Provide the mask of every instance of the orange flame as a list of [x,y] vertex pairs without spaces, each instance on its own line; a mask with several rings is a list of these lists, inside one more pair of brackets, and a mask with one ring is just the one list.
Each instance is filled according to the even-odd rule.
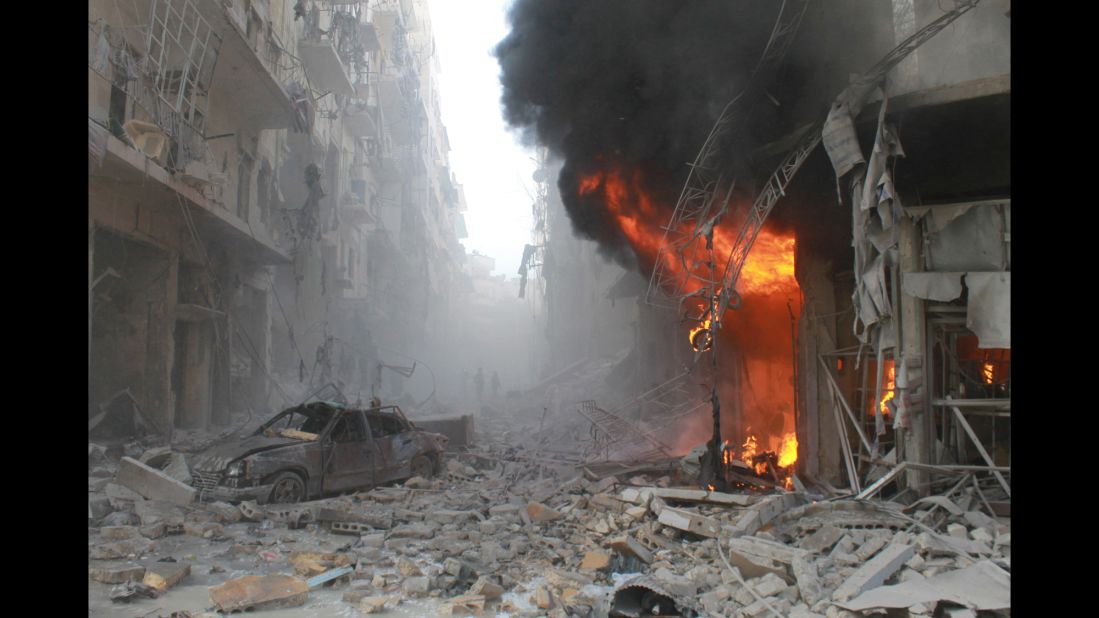
[[711,347],[713,334],[711,329],[712,314],[708,314],[706,318],[696,327],[691,329],[688,336],[688,339],[692,347],[696,352],[705,351]]
[[994,371],[994,367],[992,363],[987,363],[987,362],[983,364],[982,373],[983,378],[986,384],[993,385],[995,372]]
[[795,432],[790,432],[784,436],[781,448],[779,454],[779,458],[778,465],[784,468],[788,467],[796,461],[798,456],[797,452],[798,446],[797,436]]
[[[577,189],[580,197],[598,199],[602,208],[631,246],[644,270],[655,265],[667,231],[665,227],[672,212],[672,204],[661,203],[646,192],[641,168],[628,169],[605,160],[599,162],[600,169],[579,175]],[[761,229],[743,264],[736,286],[741,295],[779,297],[797,296],[798,285],[795,273],[796,238],[793,233],[777,233],[769,229]],[[680,291],[688,295],[700,292],[704,282],[720,277],[735,244],[738,231],[736,222],[713,228],[712,253],[701,238],[697,238],[685,249],[681,259],[666,259],[662,265],[668,276],[676,280]],[[797,459],[797,432],[789,432],[782,435],[763,435],[762,439],[777,456],[770,460],[782,468],[790,467]],[[722,319],[711,310],[700,323],[688,331],[689,342],[696,351],[707,350],[705,329],[713,336],[712,324]],[[756,464],[751,460],[764,450],[755,435],[748,435],[739,458],[762,476],[768,469],[767,460]],[[728,467],[737,458],[729,441],[724,441],[721,461]],[[688,236],[694,232],[693,224],[673,231]],[[785,414],[792,420],[792,409]],[[785,485],[791,486],[787,476]]]
[[895,397],[895,362],[891,359],[885,359],[885,377],[884,392],[879,407],[880,415],[889,417],[890,409],[886,404]]
[[[581,176],[578,185],[579,196],[601,195],[603,203],[639,258],[649,265],[654,264],[665,235],[664,225],[672,211],[670,206],[660,208],[644,190],[640,168],[628,172],[614,165],[609,170],[602,169]],[[796,285],[794,258],[797,239],[792,234],[782,235],[763,228],[759,233],[743,266],[737,285],[738,291],[743,294],[765,294],[787,292]],[[697,241],[689,247],[684,261],[667,260],[665,266],[679,281],[680,285],[686,285],[688,274],[708,279],[712,276],[709,252],[702,241]],[[728,258],[736,241],[736,230],[718,226],[713,231],[713,255],[719,260]],[[716,275],[720,277],[723,264],[715,264]],[[687,292],[698,292],[697,284],[693,289],[688,287]],[[677,231],[688,234],[691,230],[686,228]]]

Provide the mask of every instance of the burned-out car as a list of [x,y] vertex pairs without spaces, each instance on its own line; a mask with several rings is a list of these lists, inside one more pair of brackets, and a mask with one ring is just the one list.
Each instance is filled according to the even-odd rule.
[[429,478],[443,469],[447,437],[417,429],[396,406],[378,406],[362,409],[331,402],[319,401],[293,407],[278,414],[247,437],[219,443],[193,458],[191,464],[193,483],[203,500],[254,500],[259,503],[293,503],[341,492],[371,487],[418,476]]

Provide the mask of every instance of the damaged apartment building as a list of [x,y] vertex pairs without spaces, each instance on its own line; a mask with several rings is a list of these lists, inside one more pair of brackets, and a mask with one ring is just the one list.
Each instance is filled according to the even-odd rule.
[[[653,71],[648,51],[623,52],[610,64],[557,73],[553,58],[601,58],[607,47],[648,32],[655,44],[675,35],[654,27],[642,9],[617,15],[623,26],[588,37],[580,25],[567,35],[536,24],[552,22],[552,12],[525,2],[525,39],[507,39],[499,46],[507,111],[516,127],[535,130],[545,150],[524,277],[524,292],[542,330],[539,373],[548,387],[547,401],[563,397],[552,384],[599,369],[603,377],[593,403],[573,404],[611,444],[610,457],[628,459],[654,447],[645,434],[658,437],[665,455],[704,445],[726,463],[771,453],[775,474],[760,485],[790,485],[790,476],[867,497],[884,491],[907,502],[954,487],[959,474],[971,474],[994,510],[1010,513],[1010,3],[1001,1],[935,3],[928,0],[884,2],[787,2],[744,10],[743,47],[766,52],[736,65],[726,42],[706,37],[688,57],[669,42],[663,63],[677,66],[679,83],[645,89],[621,77],[637,66]],[[555,76],[547,85],[523,79],[528,72]],[[737,83],[715,91],[713,82]]]
[[444,331],[450,308],[463,293],[464,251],[458,242],[464,199],[448,164],[449,143],[440,115],[430,18],[423,0],[341,2],[276,0],[144,0],[125,2],[90,1],[88,30],[89,140],[88,302],[89,306],[89,417],[92,430],[127,435],[143,430],[161,434],[227,425],[233,413],[262,415],[296,402],[332,383],[350,400],[370,398],[377,389],[386,350],[413,351]]

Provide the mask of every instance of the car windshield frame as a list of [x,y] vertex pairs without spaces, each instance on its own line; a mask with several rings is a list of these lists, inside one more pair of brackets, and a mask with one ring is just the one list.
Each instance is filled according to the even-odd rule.
[[[260,426],[252,435],[266,435],[267,431],[287,418],[297,414],[310,419],[314,417],[309,413],[318,414],[323,413],[319,410],[309,410],[321,406],[327,407],[330,416],[322,430],[316,433],[318,440],[323,440],[331,431],[339,417],[346,411],[347,407],[331,402],[311,402],[284,410]],[[281,437],[292,437],[276,433]]]

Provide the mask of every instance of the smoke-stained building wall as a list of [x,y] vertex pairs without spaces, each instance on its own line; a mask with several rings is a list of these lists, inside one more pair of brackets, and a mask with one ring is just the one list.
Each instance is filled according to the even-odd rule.
[[[799,470],[838,484],[873,481],[890,461],[910,461],[909,490],[928,492],[929,475],[915,466],[946,463],[989,464],[964,429],[970,425],[978,439],[1005,453],[1004,395],[1009,393],[1009,340],[1000,333],[1006,312],[990,309],[1009,290],[1010,132],[1009,3],[996,1],[951,4],[899,1],[810,3],[783,63],[753,82],[754,71],[780,10],[798,11],[804,3],[515,3],[510,16],[512,32],[496,49],[501,66],[506,119],[525,136],[566,161],[556,180],[572,226],[618,262],[647,276],[656,260],[662,227],[668,222],[695,157],[723,106],[743,89],[751,88],[746,118],[721,145],[720,170],[737,179],[731,202],[741,213],[764,191],[765,183],[811,128],[816,132],[854,76],[869,70],[898,44],[948,12],[965,13],[882,77],[881,90],[851,118],[864,165],[837,174],[822,147],[809,153],[767,223],[797,236],[795,267],[801,293],[795,338],[795,409],[799,439]],[[641,329],[655,348],[645,355],[671,359],[684,347],[684,334],[661,330],[680,315],[643,319]],[[853,189],[872,171],[869,189],[882,199],[868,208]],[[731,215],[722,222],[735,237],[741,222]],[[888,148],[878,133],[900,139]],[[969,401],[953,407],[946,396]]]
[[294,403],[326,383],[337,383],[350,399],[369,396],[379,357],[379,339],[402,352],[438,333],[454,283],[456,228],[450,217],[459,208],[431,65],[430,25],[424,2],[290,2],[286,0],[145,0],[125,6],[95,1],[89,7],[89,415],[125,388],[162,431],[226,424],[232,412],[264,413]]

